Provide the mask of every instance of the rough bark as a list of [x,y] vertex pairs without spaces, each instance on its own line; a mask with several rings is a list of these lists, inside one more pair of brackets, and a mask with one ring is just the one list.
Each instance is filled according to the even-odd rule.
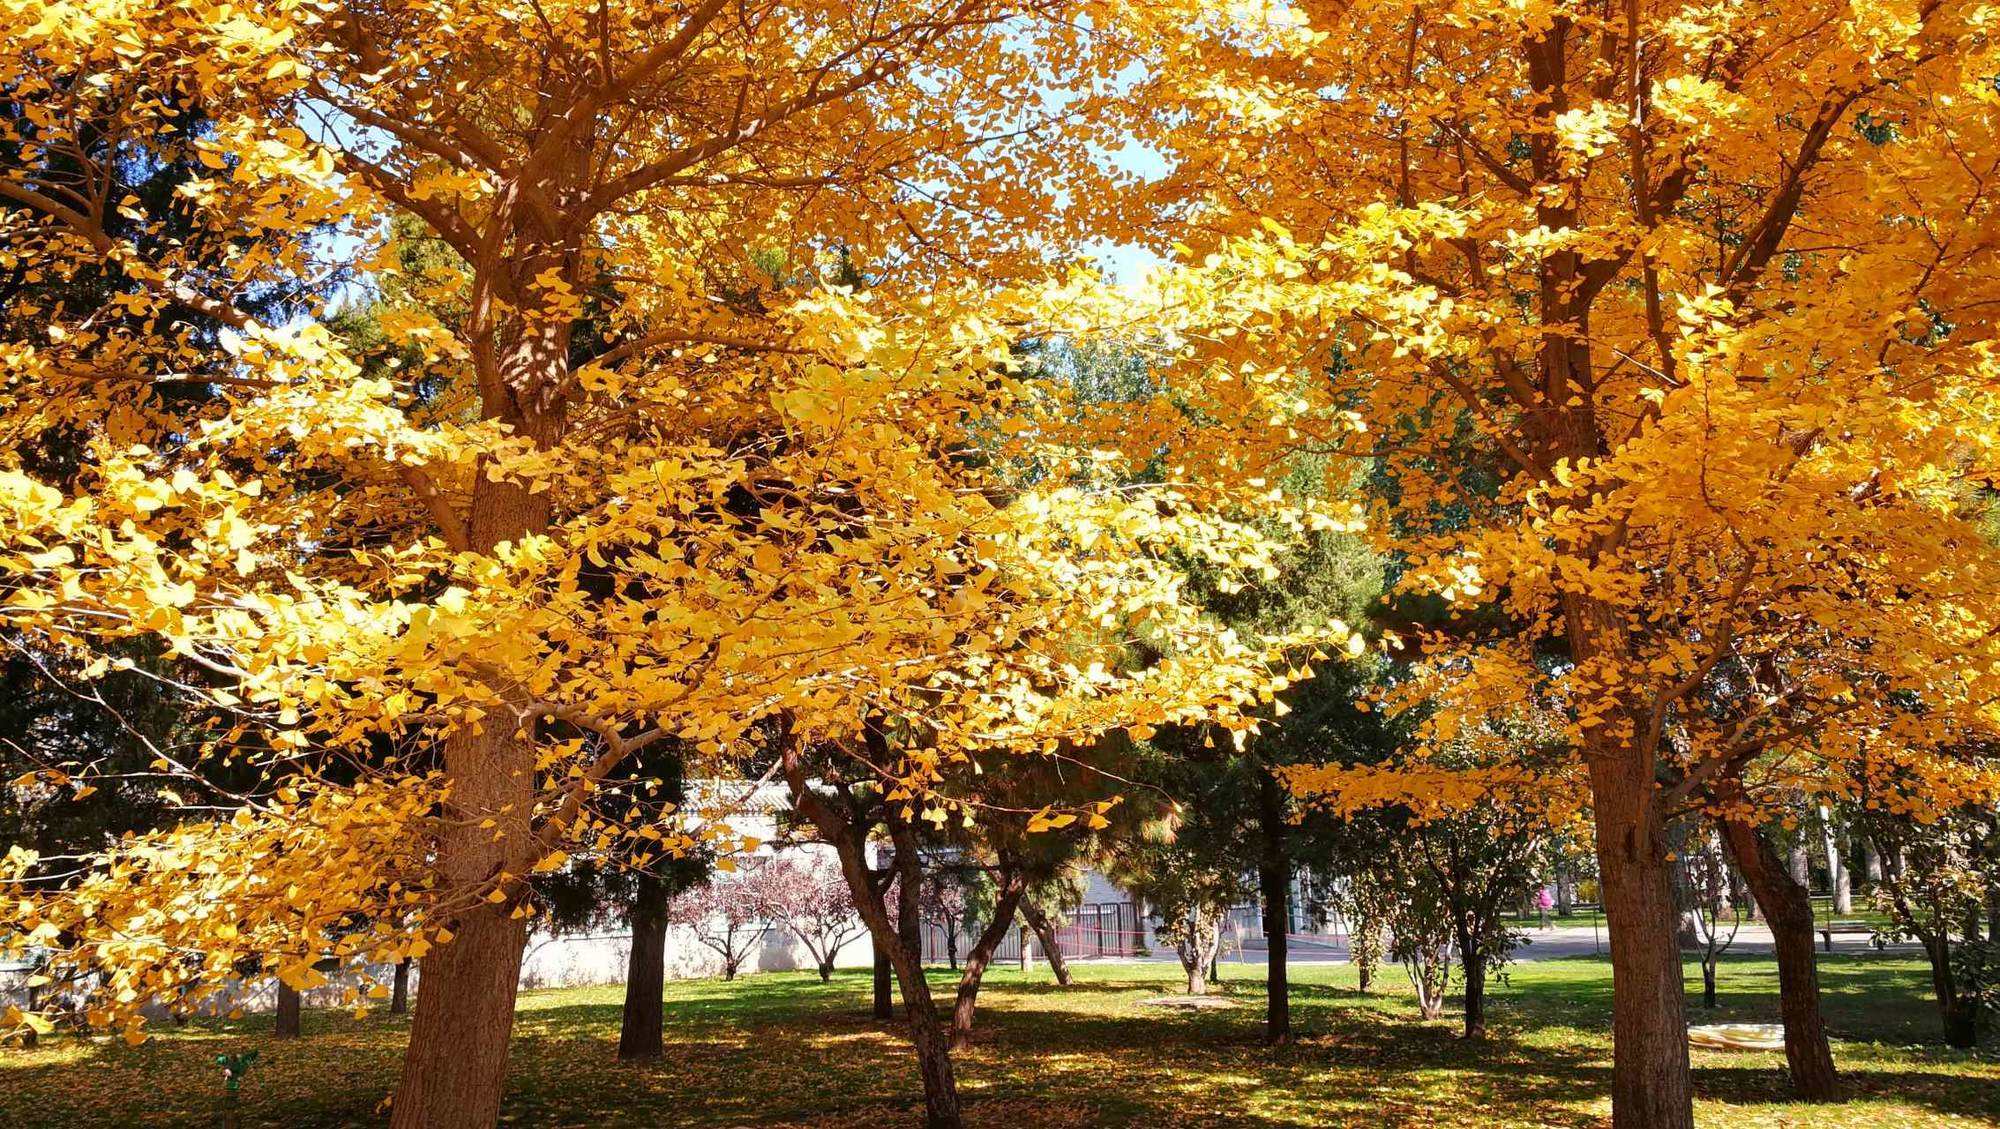
[[393,1015],[406,1014],[408,1010],[409,994],[409,975],[412,963],[408,957],[397,962],[394,973],[391,1000],[388,1012]]
[[1670,874],[1659,834],[1659,818],[1651,796],[1639,794],[1652,783],[1635,779],[1630,788],[1609,787],[1598,790],[1600,814],[1606,809],[1601,799],[1615,797],[1643,811],[1637,820],[1599,819],[1598,840],[1613,969],[1614,1001],[1613,1129],[1692,1129],[1691,1081],[1686,1039],[1685,1003]]
[[301,1036],[302,1004],[300,992],[281,981],[277,986],[274,1036],[279,1039],[295,1039]]
[[1263,925],[1267,947],[1267,1006],[1265,1043],[1278,1046],[1292,1041],[1287,963],[1290,916],[1291,865],[1287,846],[1288,831],[1282,787],[1271,772],[1262,770],[1259,775],[1259,827],[1263,842],[1259,865],[1259,881],[1263,907]]
[[[517,881],[497,887],[510,896],[495,904],[484,897],[499,874],[524,874],[529,866],[518,854],[533,835],[526,814],[533,809],[533,744],[501,731],[499,722],[480,733],[458,733],[446,741],[446,768],[453,781],[451,810],[437,841],[440,886],[454,895],[460,908],[445,919],[452,936],[423,957],[422,980],[401,1079],[392,1107],[392,1129],[486,1129],[497,1122],[505,1084],[507,1057],[520,967],[527,939],[526,920],[514,918],[515,898],[524,893]],[[478,826],[491,818],[492,829]]]
[[1768,837],[1746,822],[1723,820],[1718,824],[1731,854],[1773,936],[1780,981],[1780,1009],[1794,1096],[1805,1101],[1830,1101],[1838,1098],[1839,1083],[1820,1006],[1811,905],[1806,888],[1795,881]]
[[[1644,708],[1621,709],[1584,734],[1584,762],[1588,768],[1600,887],[1612,954],[1612,1129],[1694,1129],[1694,1078],[1688,1066],[1688,1010],[1675,931],[1680,916],[1674,901],[1674,871],[1658,786],[1658,748]],[[1573,661],[1625,661],[1624,618],[1611,606],[1571,592],[1562,602],[1562,619]],[[1554,345],[1554,354],[1568,358],[1574,372],[1588,372],[1588,325],[1578,321],[1581,340]],[[1579,357],[1565,352],[1580,343],[1587,353]],[[1574,439],[1565,454],[1585,454]]]
[[966,956],[955,998],[951,1036],[951,1050],[962,1050],[970,1046],[977,999],[982,979],[994,953],[1011,928],[1025,889],[1025,878],[1018,872],[1004,872],[1000,879],[992,918]]
[[1029,900],[1023,900],[1021,911],[1043,948],[1044,954],[1058,985],[1069,986],[1073,978],[1054,926],[1043,912]]
[[[1693,1129],[1691,1075],[1686,1037],[1686,1007],[1680,951],[1675,934],[1677,913],[1667,835],[1655,785],[1653,756],[1626,743],[1614,742],[1590,752],[1589,764],[1604,909],[1609,928],[1614,997],[1613,1129]],[[1573,629],[1604,609],[1591,609],[1568,616]],[[1589,648],[1579,649],[1578,660],[1590,657]],[[1604,624],[1590,624],[1599,631],[1613,630]]]
[[[514,911],[525,891],[518,879],[532,864],[536,752],[532,735],[514,733],[504,715],[487,717],[484,729],[463,728],[446,736],[442,758],[452,797],[436,843],[438,889],[452,908],[443,917],[453,935],[423,957],[421,992],[391,1113],[391,1129],[485,1129],[497,1123],[505,1088],[507,1055],[527,925]],[[561,398],[567,378],[570,323],[566,320],[522,322],[509,328],[502,358],[479,371],[481,410],[543,448],[552,446],[564,430]],[[497,482],[477,474],[465,515],[465,540],[470,550],[483,553],[548,528],[551,520],[550,495],[513,480]],[[524,261],[519,268],[533,278],[541,264]],[[506,897],[495,904],[485,897],[496,885]]]
[[507,1057],[520,965],[527,934],[525,921],[511,919],[503,907],[470,912],[457,919],[455,937],[423,958],[423,992],[419,994],[399,1088],[392,1106],[391,1129],[488,1129],[497,1123],[505,1084]]
[[656,876],[643,874],[636,876],[636,887],[628,918],[632,934],[622,1014],[618,1058],[629,1061],[655,1060],[663,1056],[663,1001],[666,939],[669,922],[666,884]]

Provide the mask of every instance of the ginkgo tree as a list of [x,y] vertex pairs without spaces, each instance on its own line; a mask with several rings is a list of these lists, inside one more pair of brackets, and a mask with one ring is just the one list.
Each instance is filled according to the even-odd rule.
[[[1685,1128],[1693,1120],[1667,822],[1703,801],[1703,788],[1753,763],[1781,763],[1812,781],[1856,776],[1796,769],[1853,763],[1864,748],[1897,758],[1917,806],[1992,801],[1995,773],[1955,751],[1992,727],[2000,674],[2000,559],[1976,526],[1968,488],[1992,484],[2000,420],[1993,180],[2000,170],[1993,7],[1952,0],[1747,5],[1628,0],[1339,0],[1274,8],[1262,19],[1155,20],[1136,8],[1125,28],[1157,61],[1131,102],[1130,129],[1162,153],[1158,240],[1182,244],[1184,268],[1161,275],[1158,311],[1187,346],[1156,413],[1120,406],[1136,450],[1172,449],[1221,478],[1240,478],[1305,451],[1372,459],[1386,484],[1374,527],[1408,563],[1403,589],[1449,601],[1465,627],[1422,642],[1433,669],[1447,673],[1435,737],[1524,701],[1546,702],[1588,783],[1616,986],[1614,1124]],[[1239,434],[1231,444],[1181,438],[1193,421]]]
[[[317,983],[320,961],[422,961],[421,993],[392,1117],[397,1126],[490,1125],[497,1119],[533,877],[580,849],[640,865],[694,846],[619,765],[671,738],[696,772],[726,771],[775,717],[804,738],[841,747],[885,711],[924,731],[923,750],[1035,750],[1112,727],[1231,715],[1284,681],[1262,652],[1179,612],[1172,552],[1255,574],[1267,560],[1257,530],[1205,513],[1213,492],[1091,488],[1088,444],[1050,445],[1055,392],[1020,368],[1021,327],[1056,315],[1029,290],[1046,260],[1119,196],[1079,110],[1101,104],[1123,57],[1094,49],[1090,23],[1056,2],[362,3],[291,0],[245,8],[203,0],[1,0],[0,86],[11,100],[0,179],[5,266],[38,278],[106,268],[123,282],[98,305],[9,310],[0,427],[17,436],[60,425],[89,438],[81,472],[61,486],[0,463],[4,627],[101,672],[107,643],[149,642],[197,674],[180,687],[229,714],[205,755],[263,770],[230,813],[125,841],[60,895],[7,901],[16,939],[101,975],[91,1015],[137,1041],[147,1001],[197,1001],[257,954],[295,987]],[[323,311],[260,320],[246,297],[332,271],[378,292],[369,316],[399,364],[362,370]],[[209,172],[180,187],[181,220],[214,238],[160,239],[124,197],[128,170],[155,159],[198,163]],[[1171,640],[1171,660],[1135,671],[1114,661],[1135,639]],[[936,767],[921,751],[902,759],[902,788],[920,805]],[[214,390],[192,404],[160,395],[175,384]],[[53,767],[36,786],[88,787]],[[201,766],[163,756],[158,771],[198,775]]]

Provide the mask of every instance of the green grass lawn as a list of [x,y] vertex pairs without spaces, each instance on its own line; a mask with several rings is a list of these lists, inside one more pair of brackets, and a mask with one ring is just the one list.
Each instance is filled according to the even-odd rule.
[[[1076,986],[1057,989],[1044,969],[994,972],[982,997],[980,1046],[959,1058],[959,1077],[971,1124],[1001,1129],[1049,1126],[1596,1126],[1607,1122],[1609,965],[1597,959],[1520,964],[1495,994],[1492,1038],[1467,1045],[1450,1022],[1418,1023],[1398,969],[1373,996],[1358,994],[1349,965],[1304,965],[1295,971],[1297,1046],[1273,1050],[1260,1045],[1261,966],[1224,967],[1225,988],[1243,1007],[1193,1016],[1139,1007],[1138,1000],[1173,989],[1178,969],[1164,964],[1081,965]],[[867,976],[853,972],[825,986],[809,973],[669,984],[667,1057],[661,1063],[628,1067],[614,1060],[620,989],[543,990],[522,999],[504,1122],[524,1126],[900,1126],[917,1124],[916,1067],[898,1027],[867,1016]],[[170,1029],[138,1049],[108,1040],[49,1038],[39,1050],[0,1050],[0,1127],[218,1125],[220,1077],[214,1054],[255,1048],[262,1053],[243,1090],[243,1124],[294,1128],[374,1123],[394,1079],[407,1024],[387,1016],[308,1013],[304,1040],[281,1045],[265,1037],[269,1017]],[[1965,1053],[1942,1048],[1922,966],[1909,960],[1842,954],[1822,964],[1827,1008],[1852,1100],[1832,1109],[1787,1105],[1781,1054],[1695,1053],[1698,1118],[1706,1126],[2000,1126],[2000,1047]],[[1745,957],[1724,968],[1722,1006],[1694,1021],[1774,1020],[1775,971],[1768,961]]]

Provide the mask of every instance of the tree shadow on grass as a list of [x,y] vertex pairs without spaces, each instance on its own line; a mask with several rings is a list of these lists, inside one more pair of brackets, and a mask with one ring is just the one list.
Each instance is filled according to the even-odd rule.
[[[1262,979],[1231,978],[1222,989],[1243,1006],[1221,1012],[1176,1013],[1137,1007],[1138,997],[1174,990],[1172,966],[1092,967],[1069,988],[1005,969],[983,991],[974,1048],[957,1059],[971,1127],[1242,1126],[1252,1129],[1333,1125],[1475,1124],[1579,1129],[1603,1124],[1610,1077],[1609,974],[1583,961],[1562,967],[1527,965],[1493,997],[1491,1038],[1467,1043],[1452,1021],[1421,1023],[1393,975],[1376,994],[1356,992],[1343,969],[1307,969],[1293,986],[1298,1042],[1279,1048],[1262,1045]],[[666,989],[667,1053],[658,1063],[624,1064],[614,1058],[623,992],[615,988],[532,993],[522,998],[503,1124],[525,1126],[783,1126],[812,1129],[907,1126],[919,1121],[921,1089],[904,1022],[869,1015],[870,974],[858,970],[822,985],[814,974],[765,974],[735,982],[679,982]],[[407,1021],[312,1012],[302,1042],[272,1042],[268,1017],[200,1023],[140,1049],[95,1045],[0,1059],[0,1124],[210,1126],[217,1122],[216,1052],[254,1048],[266,1055],[244,1089],[244,1124],[300,1128],[381,1123],[377,1103],[393,1087]],[[1975,1120],[2000,1117],[2000,1066],[1989,1052],[1914,1051],[1905,1044],[1934,1037],[1935,1020],[1919,966],[1841,957],[1824,964],[1828,1012],[1837,1037],[1870,1037],[1835,1048],[1851,1091],[1869,1107],[1828,1120],[1913,1125],[1936,1113]],[[1781,1055],[1696,1054],[1696,1092],[1707,1106],[1750,1107],[1785,1101],[1788,1086]],[[1767,962],[1729,962],[1717,1018],[1775,1018],[1775,980]],[[1805,1125],[1822,1119],[1804,1111],[1784,1114]],[[938,969],[941,1005],[953,977]]]

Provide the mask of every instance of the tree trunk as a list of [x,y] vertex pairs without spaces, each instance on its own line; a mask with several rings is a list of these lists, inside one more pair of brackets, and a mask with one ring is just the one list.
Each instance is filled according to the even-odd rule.
[[1791,846],[1788,857],[1788,867],[1792,880],[1810,893],[1810,857],[1808,849],[1802,841]]
[[[34,1027],[24,1025],[19,1032],[20,1046],[24,1049],[36,1049],[39,1044],[39,1035]],[[25,987],[26,1009],[30,1014],[39,1010],[40,986],[31,984]],[[177,1024],[185,1025],[184,1013],[176,1011]]]
[[392,1129],[488,1129],[497,1123],[505,1085],[508,1047],[521,962],[527,937],[526,921],[510,919],[505,905],[471,911],[455,921],[455,936],[423,958],[423,992],[419,995],[399,1087],[392,1106]]
[[1818,809],[1823,849],[1828,867],[1832,897],[1832,912],[1836,914],[1847,914],[1852,912],[1851,882],[1838,846],[1830,808],[1822,803]]
[[1716,983],[1717,962],[1713,954],[1705,954],[1702,962],[1703,980],[1703,1007],[1711,1010],[1717,1006]]
[[408,999],[409,977],[412,962],[408,957],[398,961],[395,968],[389,1013],[393,1015],[405,1014],[408,1010]]
[[[1675,934],[1677,915],[1666,831],[1659,807],[1652,757],[1626,745],[1595,750],[1589,761],[1604,910],[1609,925],[1614,997],[1613,1129],[1693,1129],[1691,1076],[1686,1031],[1686,1007],[1680,951]],[[1586,647],[1578,659],[1591,657]],[[1573,631],[1578,617],[1570,616]]]
[[1259,828],[1263,841],[1259,867],[1259,880],[1267,949],[1267,1008],[1265,1041],[1272,1046],[1291,1042],[1287,956],[1290,913],[1291,866],[1287,848],[1288,829],[1282,787],[1268,767],[1259,772]]
[[1865,836],[1860,836],[1860,848],[1862,863],[1862,876],[1871,888],[1882,881],[1883,875],[1881,856],[1875,847]]
[[1072,981],[1071,973],[1054,927],[1045,914],[1030,901],[1024,900],[1022,904],[1022,912],[1043,947],[1045,957],[1059,986],[1069,986]]
[[1357,990],[1364,994],[1370,992],[1379,954],[1377,946],[1379,935],[1373,916],[1357,912],[1353,921],[1348,923],[1350,960],[1357,967]]
[[277,985],[274,1036],[279,1039],[295,1039],[301,1036],[302,1002],[300,992],[280,980]]
[[1019,873],[1003,874],[999,885],[992,920],[983,931],[966,957],[955,999],[950,1045],[953,1051],[970,1047],[977,998],[983,976],[995,952],[1010,930],[1025,888],[1025,878]]
[[1935,939],[1925,938],[1925,946],[1932,968],[1934,993],[1938,1002],[1946,1044],[1954,1048],[1971,1049],[1978,1045],[1978,1002],[1962,996],[1958,989],[1954,970],[1951,963],[1948,940],[1941,937]]
[[1205,995],[1207,991],[1206,974],[1211,956],[1203,935],[1198,914],[1190,910],[1186,928],[1186,938],[1181,948],[1180,954],[1187,980],[1187,994],[1193,996]]
[[[499,888],[510,896],[496,904],[482,896],[499,873],[525,874],[531,864],[518,855],[531,837],[527,814],[534,806],[532,745],[496,728],[505,723],[491,718],[486,733],[455,735],[446,741],[446,761],[453,785],[449,816],[439,837],[437,869],[443,888],[474,904],[449,920],[450,939],[437,944],[422,960],[423,989],[417,1002],[400,1083],[392,1107],[392,1129],[487,1129],[496,1124],[505,1087],[508,1048],[521,963],[527,940],[527,921],[512,916],[516,898],[526,892],[516,882]],[[492,818],[504,836],[478,824]]]
[[[923,968],[920,903],[921,873],[914,832],[908,825],[891,822],[890,831],[896,843],[896,859],[900,878],[895,940],[886,947],[901,991],[925,1090],[925,1129],[961,1129],[962,1119],[947,1034],[939,1019]],[[888,923],[884,916],[879,925],[886,930]]]
[[668,930],[668,897],[665,884],[658,876],[642,873],[637,875],[633,902],[627,915],[632,934],[617,1056],[623,1061],[653,1061],[663,1056],[663,1000],[666,938]]
[[1433,1021],[1441,1017],[1445,984],[1448,980],[1449,950],[1440,956],[1432,950],[1414,953],[1404,959],[1403,964],[1418,1001],[1420,1019]]
[[[836,848],[852,902],[873,936],[878,962],[886,955],[901,989],[925,1092],[925,1129],[961,1129],[963,1123],[946,1032],[939,1021],[921,962],[920,873],[914,831],[906,824],[889,821],[899,881],[897,915],[893,923],[867,864],[863,830],[808,785],[796,745],[786,749],[782,763],[794,804]],[[886,764],[889,753],[878,730],[868,731],[869,751]]]
[[1786,1053],[1795,1098],[1807,1101],[1836,1101],[1839,1087],[1821,1008],[1814,945],[1812,909],[1806,888],[1795,882],[1768,837],[1752,825],[1738,821],[1721,821],[1718,825],[1733,858],[1773,936],[1780,983],[1780,1012],[1785,1031]]
[[888,1020],[894,1019],[893,995],[893,973],[890,960],[880,941],[871,935],[871,944],[873,951],[873,996],[872,1001],[874,1018]]
[[1186,991],[1188,995],[1194,996],[1205,995],[1207,991],[1207,984],[1203,962],[1198,959],[1185,965],[1186,977]]
[[[452,934],[423,957],[423,983],[391,1115],[391,1129],[487,1129],[497,1123],[506,1083],[507,1054],[528,925],[512,913],[527,891],[519,879],[537,862],[531,815],[535,808],[537,755],[532,733],[516,734],[503,712],[446,735],[442,757],[451,795],[436,845],[438,894],[464,908],[446,922]],[[544,450],[562,435],[571,322],[560,319],[523,319],[514,326],[502,359],[479,373],[482,416],[503,422]],[[466,544],[483,554],[549,528],[551,496],[513,479],[498,482],[476,473],[464,518]],[[538,263],[523,261],[517,269],[532,277],[542,273]],[[485,900],[495,884],[505,897],[497,903]]]
[[892,953],[892,962],[902,988],[914,1046],[918,1056],[925,1094],[925,1129],[961,1129],[963,1123],[955,1083],[949,1040],[939,1019],[920,963],[912,958]]
[[1484,953],[1473,956],[1474,949],[1461,947],[1464,978],[1464,1037],[1469,1040],[1483,1039],[1487,1035],[1484,1006],[1484,992],[1486,973]]
[[1955,998],[1940,1004],[1946,1043],[1953,1048],[1970,1049],[1977,1047],[1979,1042],[1978,1007],[1960,999]]

